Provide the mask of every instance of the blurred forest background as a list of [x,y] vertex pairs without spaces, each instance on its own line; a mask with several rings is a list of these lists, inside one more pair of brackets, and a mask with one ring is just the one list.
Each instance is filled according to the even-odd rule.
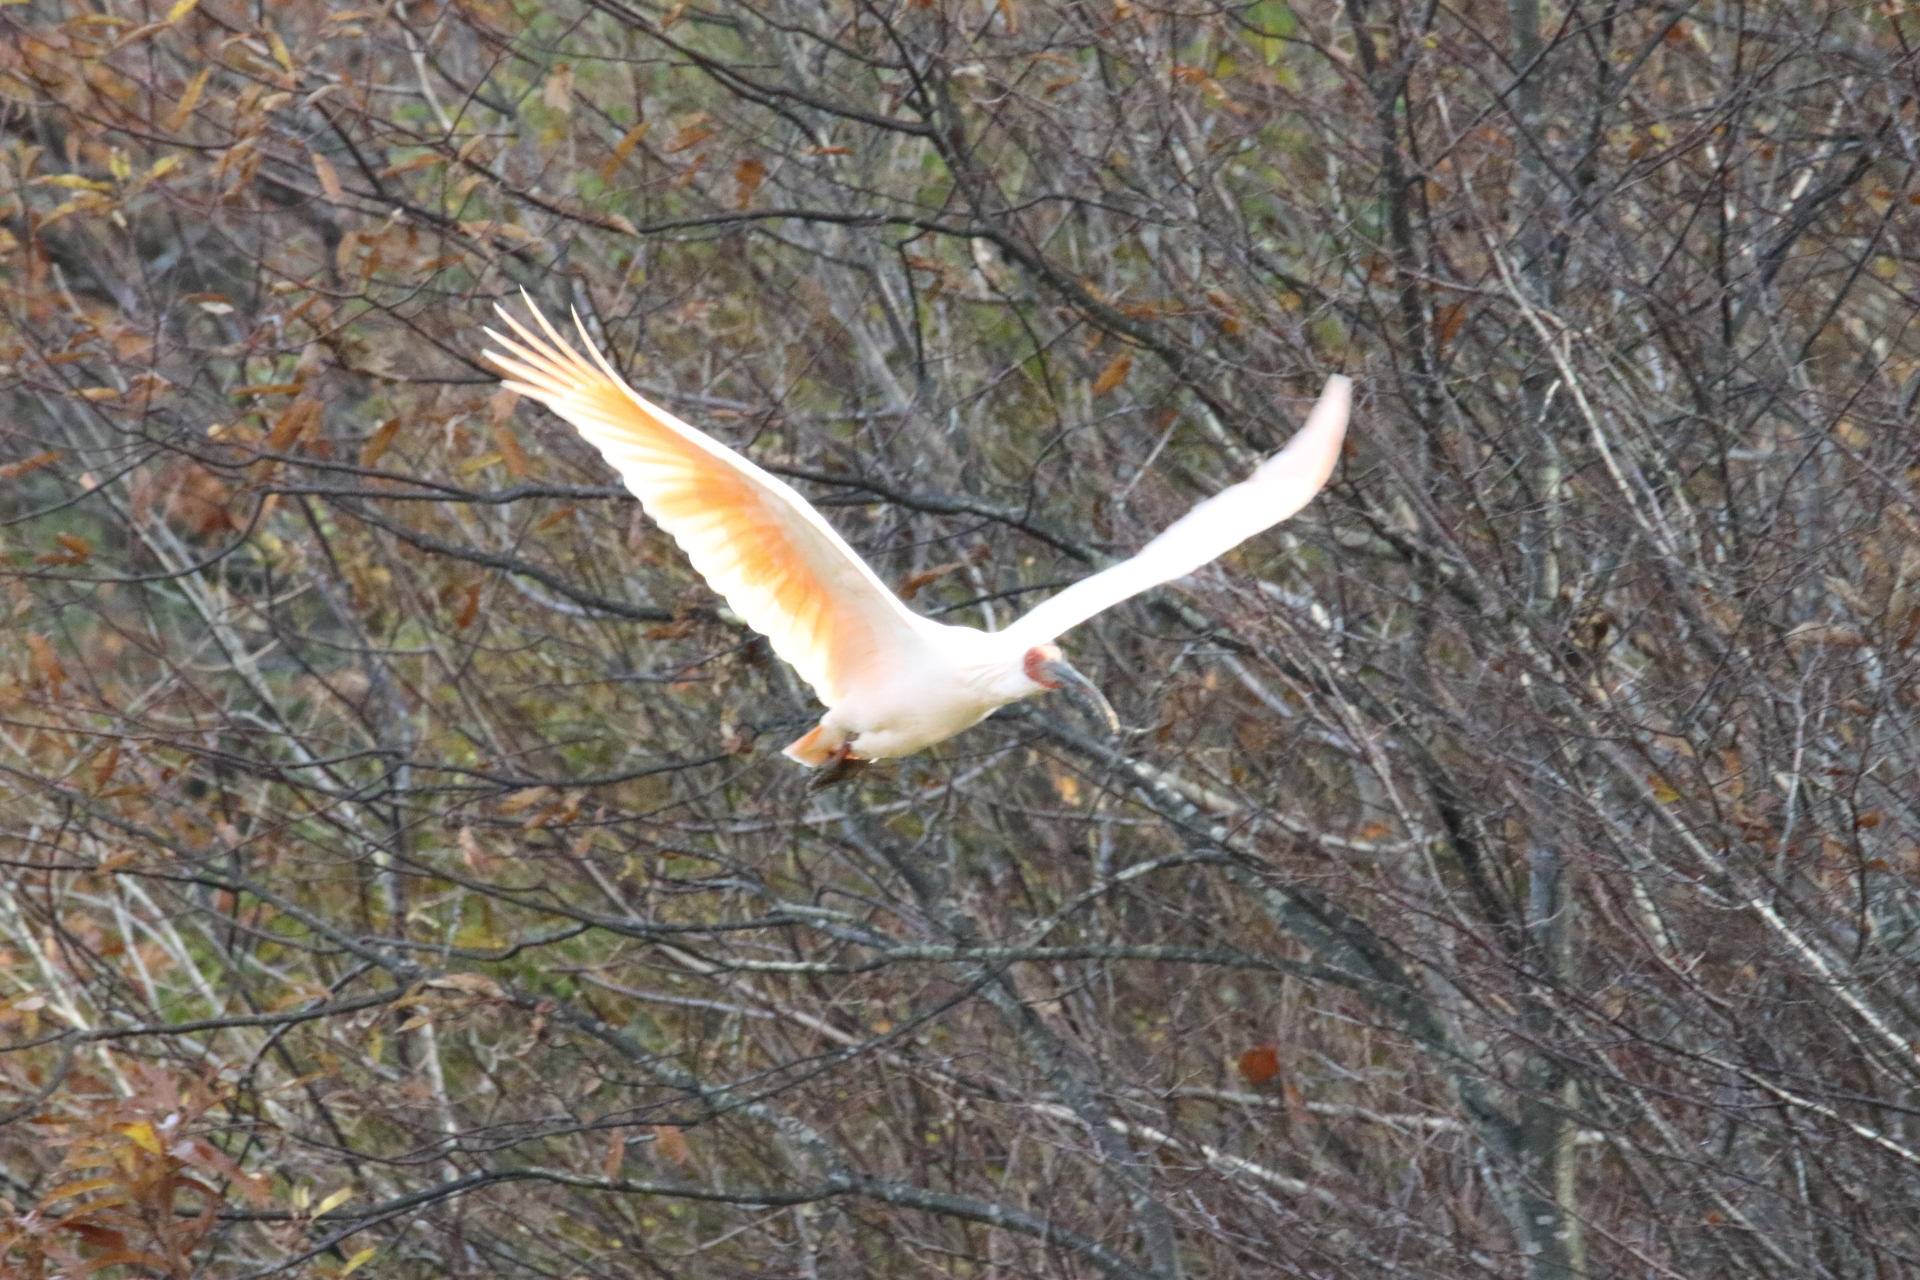
[[[0,26],[0,1272],[9,1277],[1222,1277],[1920,1277],[1920,431],[1920,127],[1907,0],[673,0],[5,0]],[[989,628],[1145,539],[1283,441],[1329,372],[1351,373],[1361,395],[1342,469],[1300,519],[1066,637],[1126,724],[1110,742],[1042,700],[818,797],[777,750],[817,715],[806,689],[724,610],[569,428],[498,391],[478,328],[519,291],[583,321],[640,388],[796,483],[917,608]]]

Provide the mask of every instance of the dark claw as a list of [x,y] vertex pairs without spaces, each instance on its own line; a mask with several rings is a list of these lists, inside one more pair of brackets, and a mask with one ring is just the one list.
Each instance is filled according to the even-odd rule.
[[806,794],[811,796],[849,780],[869,765],[871,761],[853,755],[847,745],[843,744],[829,763],[817,770],[809,780]]

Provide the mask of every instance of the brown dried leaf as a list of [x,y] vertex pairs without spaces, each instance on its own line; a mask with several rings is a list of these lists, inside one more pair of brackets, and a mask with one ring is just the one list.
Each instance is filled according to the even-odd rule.
[[462,827],[456,840],[464,863],[477,874],[487,874],[498,861],[482,852],[474,833],[470,827]]
[[11,480],[48,466],[59,459],[62,454],[60,450],[47,450],[16,462],[0,466],[0,481]]
[[392,443],[400,428],[401,422],[400,417],[394,417],[381,425],[373,434],[362,448],[359,459],[359,466],[366,468],[374,468]]
[[642,120],[630,129],[614,147],[607,161],[601,165],[600,176],[603,182],[609,182],[627,157],[647,135],[651,127],[651,122]]
[[571,113],[574,79],[574,73],[569,63],[560,63],[548,75],[543,92],[543,102],[550,109],[565,114]]
[[207,65],[185,87],[177,104],[165,121],[168,131],[178,131],[191,115],[201,98],[215,68]]
[[503,422],[497,422],[493,429],[493,433],[498,452],[510,475],[516,479],[526,479],[529,473],[528,459],[511,428]]
[[898,594],[902,600],[912,600],[920,590],[955,571],[964,567],[966,561],[954,561],[911,574],[902,581]]
[[494,999],[506,999],[506,993],[497,981],[483,974],[471,973],[453,973],[429,980],[427,985],[434,988],[453,990]]
[[285,453],[309,436],[319,425],[322,413],[322,404],[316,399],[300,395],[275,421],[269,433],[265,447],[267,452],[277,454]]
[[26,636],[30,650],[32,670],[42,681],[56,689],[68,679],[67,674],[48,637],[38,633],[30,633]]
[[702,124],[690,123],[681,128],[671,140],[660,148],[661,154],[674,154],[688,149],[713,136],[716,130]]
[[338,202],[344,198],[344,191],[334,165],[325,157],[316,152],[310,152],[310,161],[324,194],[329,201]]
[[106,749],[95,761],[91,770],[93,781],[96,788],[104,787],[111,779],[119,764],[122,753],[121,743],[117,740],[109,743]]
[[1117,388],[1126,380],[1133,361],[1131,353],[1123,352],[1110,361],[1093,383],[1091,389],[1092,397],[1098,398],[1111,392]]
[[344,232],[335,251],[335,266],[342,275],[350,274],[353,260],[361,242],[360,231],[356,228]]
[[524,789],[509,796],[500,803],[499,808],[501,813],[509,815],[517,813],[545,800],[555,794],[555,787],[543,785]]
[[497,427],[509,421],[519,398],[518,393],[503,385],[487,401],[489,421],[492,426]]
[[690,616],[685,616],[649,629],[642,633],[645,639],[670,640],[682,638],[692,633],[698,624],[696,619]]
[[1792,646],[1823,645],[1839,647],[1863,647],[1867,642],[1856,628],[1839,624],[1818,622],[1808,622],[1795,627],[1786,636],[1787,643]]
[[438,152],[430,151],[392,164],[381,171],[381,177],[396,176],[441,164],[446,162],[446,157]]
[[172,1274],[172,1270],[164,1260],[150,1253],[128,1247],[123,1247],[90,1259],[84,1264],[83,1273],[90,1275],[116,1265],[129,1264],[148,1269],[157,1274]]
[[606,1151],[603,1157],[602,1166],[603,1176],[610,1181],[617,1180],[620,1176],[624,1162],[627,1132],[624,1127],[616,1127],[609,1132]]
[[670,1125],[654,1125],[652,1129],[657,1147],[661,1155],[670,1162],[678,1166],[683,1166],[690,1161],[692,1153],[684,1133],[679,1127]]
[[195,1138],[173,1146],[172,1155],[187,1165],[203,1169],[230,1181],[255,1205],[263,1207],[271,1201],[270,1191],[265,1181],[243,1170],[237,1162],[203,1139]]
[[733,208],[744,209],[750,205],[766,174],[766,167],[758,158],[749,158],[737,165],[733,174],[737,187]]
[[462,594],[462,603],[454,619],[455,630],[464,630],[474,622],[478,615],[483,583],[476,581],[465,588]]

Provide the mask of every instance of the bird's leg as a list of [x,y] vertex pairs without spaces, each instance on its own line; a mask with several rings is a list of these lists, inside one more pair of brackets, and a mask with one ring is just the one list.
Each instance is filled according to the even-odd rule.
[[850,743],[844,742],[834,750],[826,763],[816,771],[810,780],[807,789],[807,795],[816,794],[850,779],[872,762],[852,754]]

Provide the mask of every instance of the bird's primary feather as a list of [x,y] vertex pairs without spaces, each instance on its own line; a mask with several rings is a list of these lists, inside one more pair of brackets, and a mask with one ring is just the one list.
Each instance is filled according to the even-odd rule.
[[486,353],[508,376],[507,387],[546,404],[596,446],[652,518],[675,539],[711,587],[832,707],[858,686],[888,679],[896,664],[919,653],[927,621],[910,612],[806,500],[780,479],[632,391],[581,331],[592,361],[582,356],[535,310],[543,335],[533,333],[501,309],[500,314],[518,339],[487,330],[504,351]]
[[1304,425],[1283,450],[1262,462],[1248,478],[1199,503],[1129,559],[1072,585],[1034,608],[1007,629],[1022,646],[1047,643],[1101,611],[1154,586],[1188,574],[1298,511],[1323,488],[1339,457],[1351,403],[1351,380],[1339,375],[1331,378]]

